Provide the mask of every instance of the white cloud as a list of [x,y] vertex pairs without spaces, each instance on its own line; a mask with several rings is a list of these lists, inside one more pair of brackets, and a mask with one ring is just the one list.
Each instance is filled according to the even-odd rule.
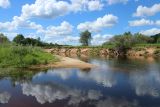
[[109,39],[113,37],[113,35],[108,35],[110,34],[106,35],[108,34],[103,35],[99,34],[97,34],[93,36],[91,42],[92,45],[100,45],[109,40]]
[[[80,44],[79,41],[80,37],[78,36],[62,36],[58,38],[56,38],[53,36],[46,36],[45,38],[45,42],[46,41],[55,43],[64,44],[79,45]],[[93,36],[92,35],[91,45],[100,45],[107,41],[112,37],[113,37],[113,35],[105,34],[106,35],[97,34]]]
[[139,5],[136,11],[137,12],[133,14],[133,16],[140,17],[148,16],[152,16],[159,12],[160,12],[160,4],[154,4],[152,7],[140,6]]
[[70,45],[79,45],[80,43],[79,42],[79,38],[81,37],[77,36],[61,36],[57,37],[51,36],[45,36],[44,41],[48,42],[51,43],[49,42],[56,43],[64,45],[68,44],[67,45],[69,44]]
[[151,29],[140,31],[141,34],[148,35],[148,36],[153,35],[160,33],[160,29],[157,28],[153,28]]
[[97,10],[101,10],[104,5],[103,4],[102,5],[100,1],[96,0],[94,1],[90,1],[88,4],[88,9],[92,11]]
[[81,31],[88,30],[92,32],[98,32],[102,30],[103,28],[110,27],[114,26],[118,21],[118,17],[111,14],[108,14],[102,17],[98,18],[96,18],[98,19],[92,22],[91,22],[87,21],[89,22],[80,23],[77,27],[77,29]]
[[8,0],[0,0],[0,7],[5,8],[9,7],[10,5],[10,1]]
[[10,22],[3,22],[5,23],[0,22],[0,30],[5,30],[10,31],[16,30],[19,28],[36,29],[34,30],[41,31],[43,29],[42,25],[38,24],[34,23],[36,22],[32,22],[28,20],[27,20],[23,17],[14,16],[12,21]]
[[118,3],[123,3],[125,4],[129,1],[127,0],[107,0],[108,4],[110,5]]
[[29,5],[29,4],[24,5],[22,8],[22,15],[28,18],[33,17],[39,17],[50,18],[54,18],[58,16],[65,15],[69,10],[69,3],[63,1],[49,0],[36,0],[34,4]]
[[[27,4],[22,7],[22,12],[20,16],[14,16],[12,20],[13,21],[4,22],[0,22],[0,30],[7,33],[8,37],[12,40],[16,33],[14,33],[14,36],[10,36],[13,32],[22,28],[23,29],[30,29],[35,30],[35,34],[33,33],[27,36],[31,37],[35,37],[37,35],[44,35],[43,40],[49,42],[64,44],[70,43],[75,45],[79,44],[79,37],[77,36],[72,36],[73,30],[73,26],[69,23],[65,21],[63,22],[58,26],[54,26],[52,25],[45,28],[41,25],[31,21],[29,20],[34,17],[47,18],[53,18],[64,15],[70,12],[87,11],[91,11],[100,10],[103,8],[104,4],[99,0],[72,0],[69,2],[65,1],[49,0],[36,0],[34,4]],[[107,27],[111,27],[115,25],[117,23],[118,17],[111,14],[109,14],[99,18],[95,21],[82,23],[76,27],[80,30],[84,30],[89,29],[93,32],[98,32]],[[97,44],[97,45],[102,43],[109,37],[106,35],[101,36],[96,35],[94,36],[93,37],[92,44]],[[99,42],[96,42],[96,39],[99,39]],[[8,33],[6,32],[9,31]]]
[[11,97],[11,95],[7,92],[2,92],[4,93],[0,93],[0,105],[2,103],[3,104],[8,103],[8,102]]
[[19,33],[13,32],[1,32],[9,38],[9,40],[13,40],[13,38]]
[[[66,44],[77,45],[81,44],[79,42],[80,37],[78,36],[60,36],[57,38],[54,37],[56,36],[45,36],[45,39],[43,40],[50,42],[62,44]],[[102,34],[97,34],[92,36],[91,45],[100,45],[107,41],[114,36],[109,34],[100,35]]]
[[149,25],[153,25],[155,23],[153,21],[144,19],[140,19],[140,20],[129,21],[129,25],[132,26],[142,26]]
[[73,26],[69,23],[65,21],[64,21],[58,26],[49,26],[46,28],[45,29],[42,25],[38,24],[37,24],[34,22],[28,21],[30,20],[26,21],[23,17],[14,16],[13,19],[14,20],[10,22],[6,22],[2,23],[0,21],[0,30],[11,31],[13,31],[19,29],[19,28],[30,29],[36,30],[36,31],[35,35],[39,34],[42,35],[42,33],[45,37],[43,38],[54,38],[55,36],[59,37],[57,36],[66,36],[71,35],[71,34],[73,30]]
[[[34,22],[30,21],[30,19],[35,17],[42,18],[54,18],[60,16],[62,16],[68,13],[72,12],[87,11],[91,11],[100,10],[102,9],[104,5],[103,4],[100,0],[74,0],[66,1],[48,0],[36,0],[35,3],[31,4],[25,4],[22,8],[22,12],[20,16],[14,16],[11,21],[5,22],[0,22],[0,30],[4,32],[8,32],[6,31],[12,32],[21,29],[30,29],[35,30],[35,35],[39,34],[44,36],[43,38],[49,42],[56,42],[64,44],[64,43],[71,42],[77,42],[78,44],[79,38],[80,37],[72,37],[73,26],[69,23],[64,21],[59,26],[55,26],[51,25],[51,26],[45,28],[41,25]],[[53,38],[56,36],[63,36],[60,38]],[[113,26],[111,25],[103,25],[106,26]]]
[[46,36],[63,36],[70,35],[71,34],[73,30],[73,26],[69,23],[65,21],[64,21],[59,25],[61,26],[50,26],[46,28],[47,29],[42,31],[45,35]]
[[129,25],[132,26],[140,26],[153,25],[160,26],[160,20],[155,21],[149,20],[143,18],[143,19],[131,21],[129,21]]
[[102,9],[103,5],[99,0],[72,0],[69,2],[65,1],[49,0],[36,0],[34,4],[29,5],[29,4],[24,5],[22,8],[22,14],[23,16],[28,18],[33,17],[50,18],[54,18],[60,16],[62,16],[70,12],[74,12],[87,10],[91,11],[98,10]]
[[72,43],[70,42],[75,42],[77,41],[78,43],[79,37],[73,37],[69,35],[72,35],[73,31],[73,26],[69,23],[65,21],[64,21],[58,26],[50,26],[45,29],[43,29],[43,30],[38,33],[40,33],[44,35],[44,41],[49,42],[61,44]]
[[1,22],[0,23],[0,30],[6,30],[10,31],[16,29],[15,25],[11,22],[3,22],[5,23]]

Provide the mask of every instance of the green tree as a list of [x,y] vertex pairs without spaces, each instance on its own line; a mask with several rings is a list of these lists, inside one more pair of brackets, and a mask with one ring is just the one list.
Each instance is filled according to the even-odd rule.
[[24,44],[24,40],[25,40],[24,36],[22,34],[18,34],[13,40],[13,42],[17,43],[18,44]]
[[150,36],[146,36],[144,35],[139,33],[135,33],[134,35],[135,43],[138,44],[148,43],[152,43],[153,42],[153,38],[149,37]]
[[6,37],[8,36],[6,36],[2,33],[0,33],[0,43],[5,43],[9,42],[9,39]]
[[157,40],[157,43],[160,43],[160,36]]
[[[122,55],[126,53],[128,49],[129,49],[134,45],[135,41],[133,35],[129,32],[125,32],[124,34],[120,35],[116,35],[109,40],[108,44],[111,44],[115,47],[113,47],[116,51],[119,56],[121,54]],[[108,42],[104,43],[107,44],[107,43]]]
[[113,42],[117,48],[119,47],[130,48],[134,43],[135,42],[133,36],[130,32],[125,32],[125,33],[121,35],[117,35],[112,38],[111,40],[112,44]]
[[91,38],[92,40],[91,33],[87,30],[85,31],[80,33],[80,43],[84,46],[88,46],[90,44]]
[[153,38],[153,43],[160,43],[158,42],[160,37],[160,33],[157,34],[150,37]]

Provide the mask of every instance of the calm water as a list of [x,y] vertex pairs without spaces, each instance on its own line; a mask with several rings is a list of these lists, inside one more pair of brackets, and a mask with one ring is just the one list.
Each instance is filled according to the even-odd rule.
[[151,58],[147,59],[134,59],[102,58],[86,58],[88,59],[82,59],[98,66],[92,69],[83,70],[75,69],[63,69],[65,68],[57,69],[51,69],[44,71],[31,71],[23,70],[1,69],[0,72],[0,107],[160,107],[160,60],[157,59],[155,60]]

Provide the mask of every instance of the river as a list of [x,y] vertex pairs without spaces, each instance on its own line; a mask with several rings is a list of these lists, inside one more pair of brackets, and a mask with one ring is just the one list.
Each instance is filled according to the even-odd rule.
[[9,69],[0,69],[0,107],[160,107],[160,60],[156,58],[120,58],[107,58],[94,57],[90,58],[81,59],[85,61],[96,65],[96,67],[91,69],[86,69],[82,70],[75,68],[61,68],[44,70],[32,71],[23,69],[19,70]]

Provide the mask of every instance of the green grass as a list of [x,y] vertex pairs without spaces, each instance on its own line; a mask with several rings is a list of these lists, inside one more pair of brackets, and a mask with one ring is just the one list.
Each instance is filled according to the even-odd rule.
[[63,46],[53,47],[56,48],[60,48],[58,49],[65,48],[71,48],[69,49],[74,48],[79,48],[79,49],[83,48],[81,49],[86,48],[105,48],[112,49],[116,46],[112,45],[105,45],[103,46]]
[[0,45],[0,67],[15,67],[17,68],[28,67],[32,65],[43,64],[45,64],[57,61],[58,59],[56,57],[49,53],[44,52],[41,48],[29,46],[17,46],[10,44],[2,44],[4,45]]
[[144,47],[148,48],[149,47],[153,47],[160,48],[160,43],[154,44],[149,44],[145,43],[147,44],[137,44],[133,47]]

